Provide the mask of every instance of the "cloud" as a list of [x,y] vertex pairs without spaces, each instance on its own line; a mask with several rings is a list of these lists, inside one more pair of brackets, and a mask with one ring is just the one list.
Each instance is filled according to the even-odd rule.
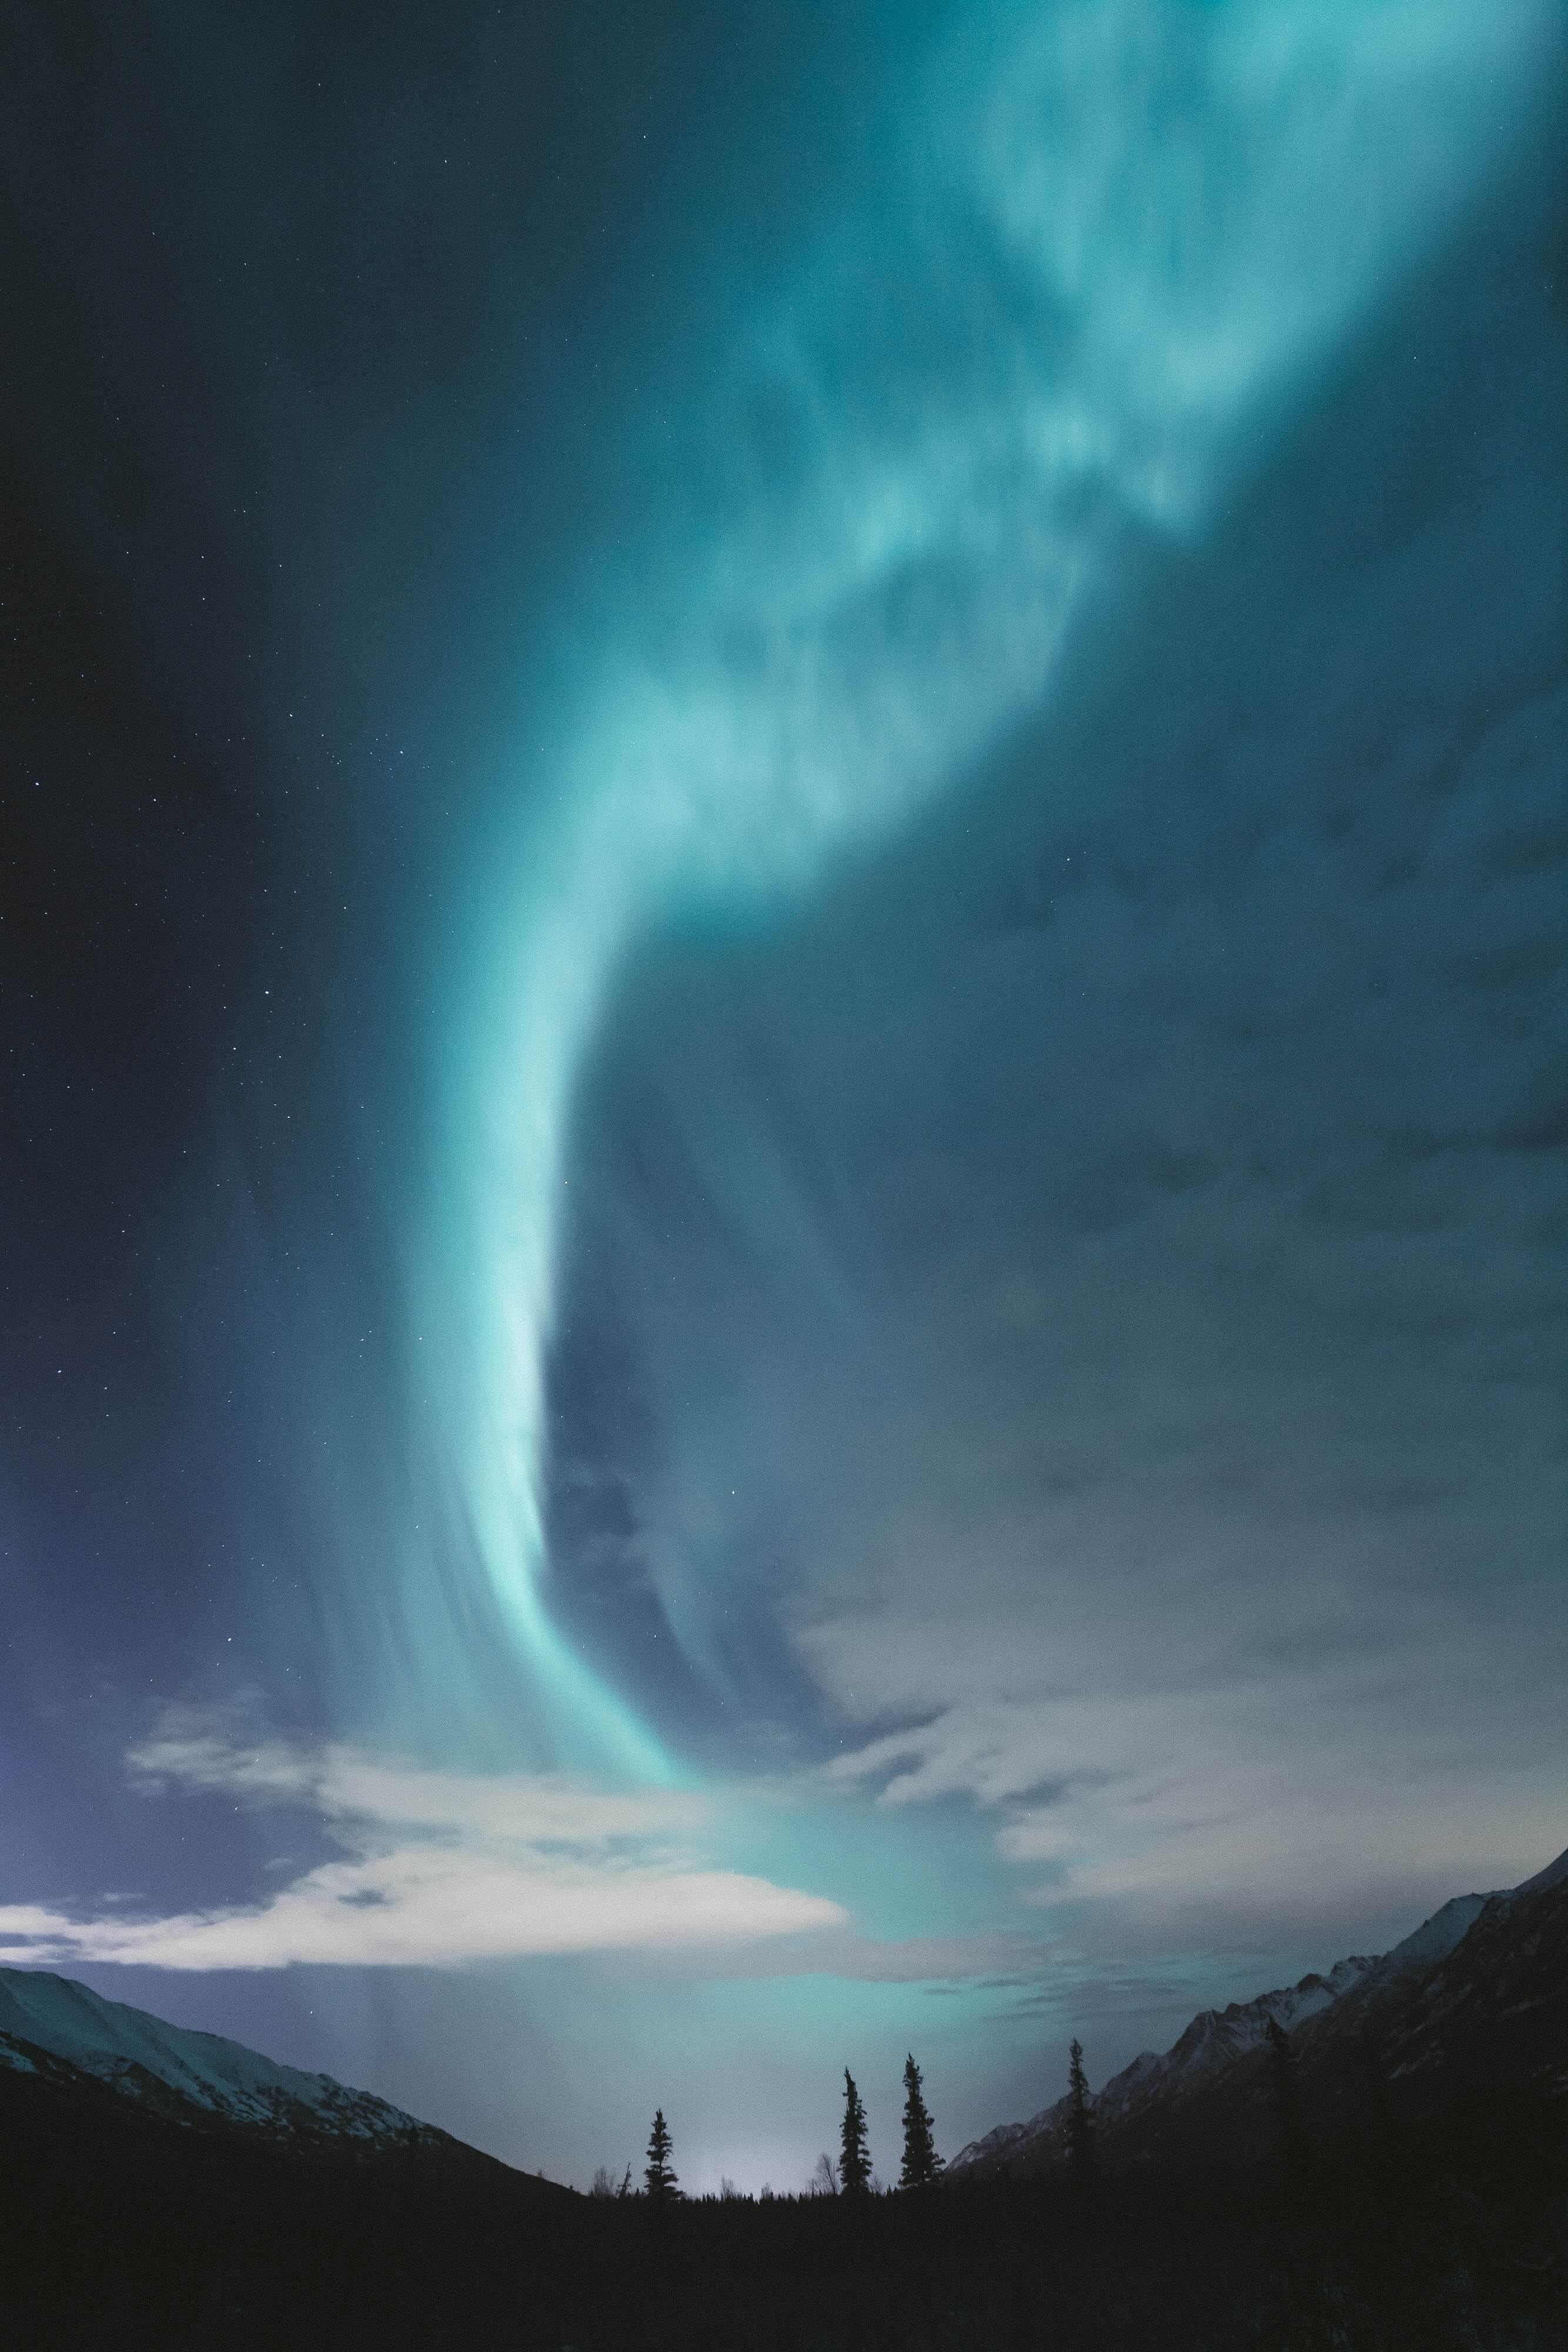
[[0,1907],[0,1961],[35,1965],[94,1962],[192,1970],[275,1968],[298,1963],[451,1968],[479,1960],[586,1952],[722,1948],[848,1925],[837,1903],[713,1864],[701,1847],[709,1809],[692,1792],[609,1790],[558,1775],[467,1776],[382,1760],[340,1745],[310,1750],[279,1742],[246,1743],[224,1728],[175,1718],[130,1757],[133,1775],[147,1789],[227,1794],[256,1807],[305,1806],[342,1855],[306,1872],[265,1904],[136,1918],[120,1905],[84,1917],[35,1905]]
[[1030,1700],[966,1700],[921,1726],[874,1738],[826,1768],[832,1783],[880,1787],[880,1803],[897,1808],[967,1797],[994,1813],[996,1849],[1020,1872],[1031,1899],[1078,1948],[1126,1952],[1334,1932],[1347,1914],[1399,1933],[1459,1888],[1513,1883],[1561,1849],[1568,1826],[1559,1774],[1540,1763],[1552,1740],[1549,1717],[1527,1713],[1509,1748],[1489,1726],[1483,1771],[1473,1731],[1438,1690],[1416,1724],[1407,1712],[1381,1727],[1366,1676],[1327,1682],[1307,1675],[1176,1689],[1041,1695]]
[[1302,454],[1151,590],[1097,678],[999,765],[991,788],[799,929],[724,961],[704,942],[650,966],[595,1103],[597,1295],[631,1302],[662,1437],[641,1487],[648,1559],[682,1641],[692,1618],[727,1662],[730,1626],[768,1613],[801,1748],[848,1750],[828,1780],[894,1812],[971,1807],[1025,1890],[1103,1950],[1311,1932],[1322,1958],[1404,1930],[1452,1891],[1524,1876],[1568,1835],[1561,1437],[1564,1314],[1561,903],[1564,881],[1560,457],[1535,420],[1562,361],[1526,285],[1534,224],[1410,300],[1411,335],[1446,357],[1418,396],[1375,354]]

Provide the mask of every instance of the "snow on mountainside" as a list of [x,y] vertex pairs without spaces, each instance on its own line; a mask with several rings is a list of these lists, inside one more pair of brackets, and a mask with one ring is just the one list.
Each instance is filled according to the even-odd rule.
[[[1267,2140],[1269,2105],[1260,2052],[1270,2018],[1289,2032],[1322,2121],[1353,2113],[1374,2074],[1395,2083],[1503,2082],[1552,2093],[1568,2088],[1568,1856],[1567,1853],[1514,1890],[1454,1897],[1383,1958],[1343,1959],[1327,1976],[1310,1974],[1295,1986],[1197,2016],[1165,2054],[1144,2053],[1106,2084],[1092,2104],[1099,2143],[1113,2163]],[[962,2149],[949,2173],[1005,2170],[1058,2162],[1065,2154],[1069,2101],[1064,2098],[1024,2122],[1001,2126]]]
[[1496,1896],[1473,1894],[1452,1898],[1388,1953],[1378,1966],[1387,1975],[1414,1973],[1442,1959],[1458,1946],[1487,1905]]
[[79,1982],[43,1971],[0,1968],[0,2065],[37,2074],[40,2054],[66,2063],[138,2103],[180,2120],[223,2122],[266,2134],[371,2149],[405,2143],[413,2136],[433,2142],[446,2137],[371,2094],[281,2064],[225,2038],[173,2025],[132,2007],[104,1999]]

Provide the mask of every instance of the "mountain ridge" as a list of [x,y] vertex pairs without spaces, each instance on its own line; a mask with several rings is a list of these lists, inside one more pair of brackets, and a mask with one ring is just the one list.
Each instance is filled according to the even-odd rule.
[[43,1970],[0,1968],[0,2070],[35,2076],[60,2089],[89,2084],[136,2110],[189,2128],[214,2130],[319,2156],[383,2157],[395,2151],[513,2169],[374,2094],[280,2063],[224,2036],[173,2024],[148,2011],[108,1999],[79,1981]]
[[[1258,2156],[1272,2146],[1274,2125],[1264,2048],[1270,2019],[1287,2032],[1305,2094],[1320,2121],[1343,2126],[1391,2096],[1407,2108],[1490,2084],[1551,2099],[1568,2095],[1568,1850],[1513,1889],[1454,1896],[1381,1957],[1350,1956],[1329,1970],[1219,2010],[1200,2011],[1165,2053],[1143,2053],[1103,2086],[1092,2104],[1097,2143],[1113,2169],[1175,2158]],[[1002,2125],[963,2147],[947,2167],[950,2179],[1048,2168],[1066,2161],[1071,2100],[1065,2095],[1022,2122]]]

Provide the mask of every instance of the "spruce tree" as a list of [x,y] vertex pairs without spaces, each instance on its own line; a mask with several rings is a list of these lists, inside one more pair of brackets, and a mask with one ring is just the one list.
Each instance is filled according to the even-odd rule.
[[934,2146],[932,2119],[923,2099],[921,2070],[915,2065],[912,2053],[907,2056],[904,2077],[906,2095],[904,2111],[904,2151],[899,2187],[907,2189],[929,2185],[943,2168],[943,2161]]
[[868,2191],[872,2168],[866,2147],[866,2116],[853,2079],[846,2068],[844,2103],[839,2176],[842,2192],[848,2195],[865,2195]]
[[671,2138],[663,2113],[660,2108],[655,2114],[648,2145],[648,2161],[644,2171],[645,2192],[650,2199],[661,2202],[673,2201],[679,2194],[676,2176],[671,2164]]
[[1068,2132],[1068,2151],[1071,2178],[1080,2191],[1087,2191],[1095,2178],[1095,2156],[1092,2111],[1081,2042],[1075,2038],[1071,2044]]

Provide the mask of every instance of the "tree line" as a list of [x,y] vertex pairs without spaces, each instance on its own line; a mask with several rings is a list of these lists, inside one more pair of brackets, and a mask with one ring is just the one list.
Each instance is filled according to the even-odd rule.
[[[868,2196],[880,2190],[869,2156],[865,2109],[852,2074],[846,2067],[838,2160],[822,2152],[807,2185],[806,2195]],[[1281,2158],[1289,2174],[1300,2174],[1307,2155],[1294,2054],[1288,2034],[1271,2015],[1265,2021],[1265,2042]],[[1088,2197],[1097,2185],[1098,2167],[1092,2098],[1088,2087],[1081,2042],[1071,2042],[1065,2134],[1066,2178],[1080,2198]],[[909,2053],[904,2069],[903,2156],[897,2188],[904,2191],[930,2186],[946,2168],[936,2148],[932,2117],[924,2099],[922,2072]],[[655,2114],[648,2145],[643,2194],[657,2203],[682,2197],[673,2162],[671,2136],[661,2107]],[[625,2198],[634,2195],[631,2165],[618,2181],[601,2166],[593,2183],[594,2196]],[[720,2191],[727,2200],[737,2193],[727,2179]]]
[[[840,2153],[836,2166],[824,2153],[810,2183],[810,2193],[840,2193],[852,2198],[872,2195],[875,2184],[868,2148],[866,2112],[852,2074],[845,2068]],[[917,2189],[932,2184],[944,2169],[944,2160],[936,2148],[932,2116],[924,2098],[922,2072],[910,2053],[904,2068],[903,2153],[898,2186],[901,2190]],[[662,2107],[655,2112],[648,2143],[643,2193],[655,2203],[672,2202],[682,2195],[673,2160],[673,2139]],[[618,2181],[601,2166],[593,2183],[595,2195],[624,2198],[632,2194],[630,2166]]]

